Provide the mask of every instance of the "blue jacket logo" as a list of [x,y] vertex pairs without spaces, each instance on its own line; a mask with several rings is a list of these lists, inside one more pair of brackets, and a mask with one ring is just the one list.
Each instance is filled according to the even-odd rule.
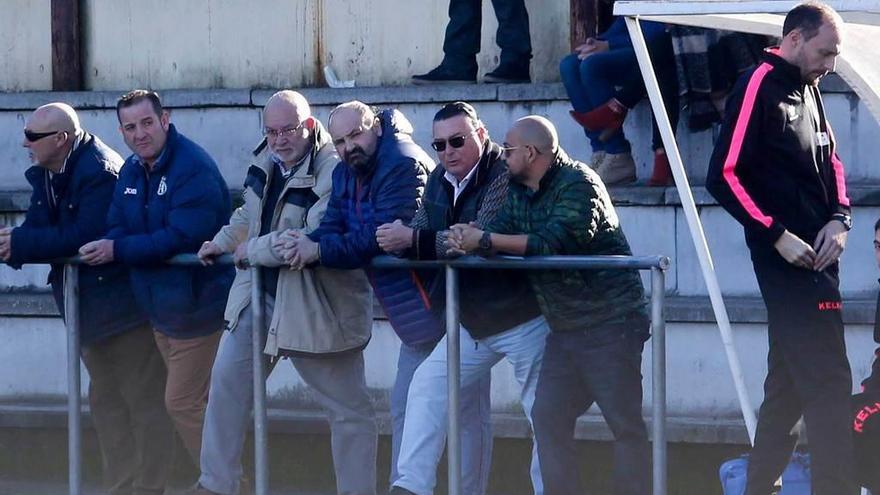
[[137,189],[135,188],[130,187],[126,187],[124,191],[124,195],[137,195]]
[[166,177],[162,176],[159,183],[157,191],[157,195],[161,196],[165,194],[167,192]]

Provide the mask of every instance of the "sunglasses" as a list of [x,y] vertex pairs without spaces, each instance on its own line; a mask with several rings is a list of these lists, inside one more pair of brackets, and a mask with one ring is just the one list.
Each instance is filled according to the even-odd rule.
[[30,142],[35,142],[46,137],[57,134],[62,131],[35,132],[28,129],[24,129],[24,134],[26,139]]
[[447,140],[436,140],[431,143],[431,147],[438,152],[443,152],[447,149],[447,144],[453,148],[458,149],[463,147],[468,137],[469,137],[478,131],[474,130],[467,134],[463,135],[455,136]]

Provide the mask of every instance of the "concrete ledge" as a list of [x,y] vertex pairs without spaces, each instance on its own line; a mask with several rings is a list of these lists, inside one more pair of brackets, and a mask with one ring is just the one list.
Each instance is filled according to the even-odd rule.
[[[299,90],[308,100],[311,105],[334,105],[355,99],[371,104],[406,103],[442,103],[465,99],[472,102],[491,101],[498,100],[498,91],[499,85],[477,84],[459,85],[376,87],[336,88],[303,88]],[[262,107],[273,93],[278,90],[256,90],[252,92],[251,102],[254,106]]]
[[[632,186],[610,187],[609,193],[615,206],[681,207],[681,202],[677,189],[673,187],[650,187],[642,185]],[[880,184],[862,183],[848,184],[847,190],[853,206],[880,206]],[[22,213],[26,211],[29,205],[31,191],[21,190],[0,190],[0,213]],[[697,206],[718,206],[718,204],[703,186],[692,186],[692,193]],[[241,197],[241,189],[235,188],[230,190],[231,196],[235,199]]]
[[23,190],[18,190],[14,191],[0,191],[0,213],[22,213],[26,212],[29,206],[31,191]]
[[[36,292],[16,291],[0,293],[0,316],[13,317],[60,317],[51,292]],[[708,297],[668,295],[666,299],[666,317],[668,322],[685,323],[714,323],[716,320]],[[731,323],[750,324],[762,324],[767,322],[766,309],[760,297],[725,297],[725,303]],[[845,298],[843,317],[845,324],[873,325],[875,314],[875,299],[859,295]],[[386,319],[381,307],[377,302],[374,306],[375,319]]]
[[[715,419],[711,420],[682,417],[669,417],[667,421],[667,434],[669,442],[679,442],[713,444],[747,444],[748,440],[743,421],[738,419]],[[20,428],[65,429],[67,425],[67,408],[65,403],[52,402],[35,404],[21,403],[0,405],[0,428]],[[305,434],[330,434],[325,414],[320,411],[270,407],[268,411],[269,429],[271,433],[300,435]],[[498,438],[531,438],[530,426],[522,414],[492,413],[493,435]],[[592,412],[578,419],[575,437],[582,440],[611,441],[613,436],[601,416]],[[378,416],[379,432],[383,435],[390,435],[390,416],[386,411]],[[92,430],[93,426],[86,400],[83,404],[83,426]],[[649,432],[651,419],[646,416]]]
[[[465,100],[472,102],[495,101],[506,102],[550,101],[568,99],[562,83],[536,83],[532,84],[468,84],[464,85],[404,86],[337,88],[295,88],[303,93],[312,105],[334,105],[348,100],[357,99],[372,104],[387,104],[432,103]],[[220,89],[164,90],[160,92],[167,107],[173,108],[234,107],[262,107],[268,99],[277,89],[245,89]],[[116,100],[128,90],[110,91],[56,92],[49,91],[12,93],[0,91],[0,111],[28,111],[47,103],[55,101],[64,101],[79,109],[115,109]],[[837,75],[833,74],[823,79],[821,87],[825,93],[841,93],[854,94],[850,87]]]
[[61,317],[51,293],[42,291],[38,292],[31,292],[17,291],[15,292],[4,292],[0,293],[0,316],[11,317]]

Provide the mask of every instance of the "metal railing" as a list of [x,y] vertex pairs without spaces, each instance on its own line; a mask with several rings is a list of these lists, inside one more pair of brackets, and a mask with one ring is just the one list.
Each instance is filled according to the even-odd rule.
[[[588,270],[609,269],[651,270],[652,384],[653,495],[665,495],[667,483],[666,420],[666,352],[664,307],[665,285],[665,271],[669,266],[669,258],[662,256],[635,257],[631,256],[538,256],[525,258],[504,256],[485,258],[470,256],[449,260],[416,261],[384,256],[373,259],[372,266],[378,268],[445,269],[448,385],[449,410],[447,444],[449,495],[461,495],[460,416],[460,340],[458,271],[462,269]],[[79,308],[78,257],[58,261],[65,263],[64,278],[65,321],[67,332],[69,467],[69,494],[81,495],[81,401],[80,378]],[[266,372],[262,355],[262,336],[265,330],[264,297],[259,267],[252,267],[251,302],[253,322],[252,338],[254,398],[255,493],[261,495],[268,494],[268,455],[266,393]],[[196,255],[177,255],[166,262],[172,265],[192,266],[201,265]],[[232,264],[231,255],[223,255],[214,261],[219,264]]]

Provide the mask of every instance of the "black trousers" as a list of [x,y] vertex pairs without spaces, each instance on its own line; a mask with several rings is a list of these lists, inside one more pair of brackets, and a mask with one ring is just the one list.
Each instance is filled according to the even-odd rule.
[[173,427],[165,406],[166,367],[156,346],[151,328],[147,326],[110,337],[82,349],[81,356],[90,376],[89,401],[102,456],[104,480],[110,495],[161,495],[165,490],[173,459]]
[[853,444],[850,423],[851,370],[846,355],[837,264],[820,273],[798,268],[787,263],[777,253],[772,255],[753,256],[754,268],[768,313],[768,333],[769,341],[768,372],[764,386],[765,397],[760,409],[756,437],[748,470],[747,495],[770,495],[773,485],[787,464],[797,441],[789,432],[802,415],[805,420],[811,460],[812,494],[817,495],[849,495],[859,493],[854,481]]
[[551,332],[547,338],[542,366],[536,389],[532,417],[545,495],[571,495],[584,493],[579,474],[577,450],[577,442],[574,437],[577,418],[586,412],[595,402],[598,406],[614,436],[612,485],[608,493],[615,495],[645,495],[650,493],[650,452],[646,426],[642,416],[642,387],[641,364],[644,328],[608,327],[579,332]]
[[[449,9],[449,22],[447,26],[443,48],[446,63],[469,65],[476,67],[476,55],[480,50],[482,15],[482,0],[450,0]],[[523,0],[491,0],[498,23],[496,42],[501,49],[500,63],[504,65],[523,66],[528,67],[532,52],[530,38],[528,14]]]

